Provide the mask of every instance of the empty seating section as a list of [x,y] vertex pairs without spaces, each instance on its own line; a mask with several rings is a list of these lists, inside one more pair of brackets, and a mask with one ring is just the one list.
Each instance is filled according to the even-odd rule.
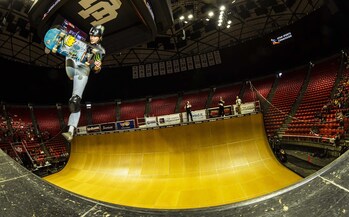
[[37,107],[35,105],[33,111],[38,124],[38,127],[41,133],[43,133],[46,131],[52,136],[56,135],[57,134],[61,131],[58,113],[56,106],[52,107]]
[[92,114],[92,122],[93,124],[97,124],[111,122],[115,122],[116,120],[116,107],[115,103],[111,103],[107,104],[92,104],[91,110]]
[[8,155],[12,158],[15,159],[17,159],[17,156],[15,152],[10,143],[12,142],[8,140],[3,140],[1,141],[0,142],[0,149],[1,149]]
[[51,138],[47,141],[45,143],[46,148],[50,155],[52,159],[58,160],[61,158],[65,158],[68,152],[67,147],[65,143],[65,139],[59,134]]
[[209,95],[210,90],[202,90],[204,91],[189,93],[185,93],[182,98],[182,100],[180,106],[180,111],[184,112],[185,110],[184,108],[186,101],[190,101],[190,102],[192,106],[192,110],[196,110],[205,109],[206,107],[207,100]]
[[32,122],[31,116],[30,114],[30,110],[28,106],[20,105],[7,105],[6,107],[8,115],[8,116],[12,118],[12,121],[17,122],[14,124],[18,124],[20,122],[27,125],[30,124],[31,126]]
[[28,106],[22,106],[18,105],[20,106],[6,106],[8,115],[11,120],[11,124],[13,129],[13,131],[16,137],[14,142],[19,141],[22,139],[24,139],[28,141],[32,141],[35,139],[34,137],[32,119],[31,120],[30,110]]
[[321,132],[321,136],[328,137],[333,137],[336,133],[336,129],[338,128],[338,124],[336,122],[332,122],[330,117],[325,117],[327,118],[326,123],[316,118],[317,113],[322,112],[322,107],[332,101],[331,100],[330,96],[339,68],[339,62],[337,58],[335,58],[315,65],[311,72],[310,80],[301,102],[293,119],[285,133],[287,135],[293,135],[318,136]]
[[12,144],[13,140],[8,130],[7,123],[7,122],[4,116],[1,115],[1,112],[0,115],[0,148],[6,153],[10,156],[15,159],[16,155],[16,154],[10,144],[11,142]]
[[218,87],[216,88],[212,97],[211,104],[210,103],[209,107],[217,107],[218,105],[219,99],[221,95],[224,101],[225,101],[225,105],[230,105],[235,104],[236,95],[237,96],[238,96],[240,92],[241,86],[242,88],[242,83],[238,83],[236,84],[222,87]]
[[143,118],[145,114],[145,108],[146,104],[144,99],[136,101],[126,101],[121,103],[120,106],[120,120],[128,120],[132,119]]
[[58,111],[56,106],[52,107],[34,107],[34,114],[37,120],[38,126],[41,133],[43,142],[45,145],[50,157],[53,159],[58,159],[64,156],[67,152],[65,140],[61,135],[61,129],[59,120]]
[[171,114],[175,113],[176,103],[177,105],[178,96],[176,95],[172,96],[166,96],[157,98],[153,98],[151,102],[150,103],[150,109],[149,116],[159,116],[164,115]]
[[307,72],[307,68],[303,68],[292,72],[285,73],[279,80],[272,99],[266,114],[264,115],[265,127],[266,131],[268,135],[273,135],[281,126],[284,122],[285,119],[288,115],[299,94],[301,88]]
[[258,80],[251,81],[253,87],[257,90],[258,94],[256,92],[249,84],[246,84],[246,85],[243,97],[242,98],[242,102],[252,102],[258,100],[260,94],[261,95],[266,99],[270,91],[274,81],[275,81],[275,77],[273,76],[274,77],[269,77]]
[[40,144],[40,138],[35,134],[29,107],[22,105],[15,106],[9,105],[6,106],[8,115],[11,119],[11,123],[13,131],[13,142],[12,146],[17,145],[21,146],[21,144],[24,145],[30,156],[30,161],[36,164],[44,164],[45,155]]

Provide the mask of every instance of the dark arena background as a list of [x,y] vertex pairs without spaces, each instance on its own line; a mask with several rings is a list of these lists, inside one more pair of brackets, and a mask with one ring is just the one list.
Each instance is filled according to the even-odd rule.
[[[2,66],[0,85],[0,166],[0,216],[121,216],[126,217],[185,216],[189,217],[244,216],[349,216],[349,151],[349,120],[349,2],[343,0],[105,0],[0,0],[0,62]],[[52,26],[61,26],[69,23],[72,32],[78,37],[87,36],[90,28],[98,23],[105,26],[102,43],[106,50],[102,70],[99,74],[91,73],[81,101],[81,118],[74,138],[70,143],[61,135],[67,128],[69,114],[68,101],[71,96],[73,85],[65,73],[65,57],[55,53],[45,53],[44,35]],[[187,101],[191,101],[193,120],[189,121],[184,106]],[[218,105],[221,96],[224,100],[224,114],[220,117]],[[236,96],[242,100],[242,106],[237,107]]]

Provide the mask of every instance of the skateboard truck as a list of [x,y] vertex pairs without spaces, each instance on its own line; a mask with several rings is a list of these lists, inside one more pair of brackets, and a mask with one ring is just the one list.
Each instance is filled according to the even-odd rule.
[[60,44],[62,40],[66,34],[64,32],[60,32],[59,36],[58,36],[56,45],[52,48],[52,52],[55,53],[57,52],[58,47]]

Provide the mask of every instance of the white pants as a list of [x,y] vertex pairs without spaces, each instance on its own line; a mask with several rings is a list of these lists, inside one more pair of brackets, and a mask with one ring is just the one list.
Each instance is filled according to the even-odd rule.
[[[83,93],[88,80],[88,77],[90,72],[90,68],[84,64],[81,63],[73,60],[74,59],[66,59],[66,72],[69,78],[73,80],[73,87],[72,96],[76,95],[82,98]],[[81,113],[80,110],[79,112],[71,113],[69,117],[68,124],[70,126],[77,128],[79,121]]]

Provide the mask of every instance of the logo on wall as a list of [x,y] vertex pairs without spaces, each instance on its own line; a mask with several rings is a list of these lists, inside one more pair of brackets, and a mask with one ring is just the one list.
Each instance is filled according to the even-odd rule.
[[105,124],[101,124],[101,131],[114,131],[116,130],[116,126],[115,123],[107,123]]
[[119,0],[97,1],[99,0],[82,0],[78,3],[86,10],[82,10],[78,13],[82,18],[86,19],[91,16],[96,20],[91,23],[93,26],[106,23],[116,18],[118,14],[117,11],[121,6],[122,2]]
[[86,129],[87,133],[100,132],[101,130],[100,125],[89,125],[91,126],[87,126]]
[[127,120],[123,121],[118,121],[116,124],[118,130],[130,129],[135,128],[135,121],[133,120]]

